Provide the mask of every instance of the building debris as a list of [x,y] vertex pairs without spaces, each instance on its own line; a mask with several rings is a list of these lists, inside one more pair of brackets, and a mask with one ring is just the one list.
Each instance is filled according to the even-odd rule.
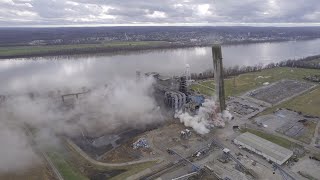
[[182,131],[181,130],[180,135],[182,139],[186,139],[190,138],[192,133],[191,132],[189,129],[186,129]]
[[133,142],[133,149],[146,148],[150,148],[149,144],[147,140],[148,139],[142,138],[138,139],[134,144]]

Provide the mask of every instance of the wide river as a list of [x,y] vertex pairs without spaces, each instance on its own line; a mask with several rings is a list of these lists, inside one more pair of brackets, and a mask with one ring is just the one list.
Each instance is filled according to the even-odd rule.
[[[120,77],[135,77],[135,73],[138,69],[141,73],[155,71],[165,75],[181,75],[185,70],[186,64],[190,64],[190,72],[200,72],[212,68],[211,48],[207,47],[190,48],[165,50],[158,50],[111,54],[99,55],[89,55],[53,57],[30,58],[26,58],[6,60],[0,60],[0,94],[4,94],[17,91],[32,91],[43,88],[49,89],[58,89],[66,87],[77,87],[102,85],[115,78]],[[315,40],[280,42],[250,44],[238,45],[226,45],[222,47],[224,64],[225,67],[246,65],[267,64],[273,62],[278,62],[283,60],[300,58],[308,56],[320,54],[320,38]]]

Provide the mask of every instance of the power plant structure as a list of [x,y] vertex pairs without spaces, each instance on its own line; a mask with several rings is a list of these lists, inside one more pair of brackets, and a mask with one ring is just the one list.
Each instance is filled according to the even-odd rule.
[[[156,72],[151,72],[145,73],[145,77],[152,77],[155,79],[154,88],[154,96],[160,106],[165,107],[174,114],[180,111],[187,111],[192,114],[196,114],[198,110],[201,106],[204,101],[204,96],[196,94],[188,89],[188,83],[191,79],[189,70],[190,66],[186,64],[186,70],[185,74],[181,76],[169,77],[163,76]],[[222,112],[226,109],[224,88],[223,69],[222,57],[221,46],[217,45],[212,47],[212,51],[214,74],[215,83],[216,91],[216,100],[218,104],[217,108],[213,110],[213,114],[218,114],[216,113]],[[137,78],[138,80],[141,72],[137,72]]]
[[156,72],[145,73],[146,78],[147,77],[152,77],[156,80],[153,86],[154,88],[154,95],[158,103],[163,106],[166,107],[174,113],[176,113],[183,109],[187,101],[188,94],[187,89],[186,79],[184,76],[180,77],[169,77],[163,76]]
[[222,55],[221,46],[219,45],[214,45],[212,48],[213,66],[214,72],[215,88],[216,94],[216,98],[218,102],[218,108],[217,106],[219,112],[222,112],[226,109],[225,98],[224,83],[223,70]]
[[197,95],[191,92],[188,88],[187,77],[183,75],[183,76],[179,77],[177,76],[173,77],[169,77],[163,76],[156,72],[145,73],[145,77],[152,77],[155,79],[154,88],[154,96],[159,105],[165,108],[174,115],[180,111],[186,111],[194,113],[199,109],[201,105],[204,101],[204,97],[201,95]]

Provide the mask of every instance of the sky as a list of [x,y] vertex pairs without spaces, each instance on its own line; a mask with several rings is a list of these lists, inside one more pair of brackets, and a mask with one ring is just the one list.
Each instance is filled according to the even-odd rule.
[[104,25],[108,26],[121,25],[234,25],[248,24],[251,25],[271,24],[294,25],[320,25],[320,0],[0,0],[0,27],[13,26],[87,26]]

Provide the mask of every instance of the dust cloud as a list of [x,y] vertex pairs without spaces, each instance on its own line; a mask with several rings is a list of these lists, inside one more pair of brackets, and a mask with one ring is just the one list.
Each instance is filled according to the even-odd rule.
[[[135,128],[143,128],[149,124],[161,122],[164,118],[152,95],[153,89],[152,87],[153,79],[147,78],[138,81],[131,79],[118,78],[113,80],[108,86],[93,89],[89,93],[79,96],[78,99],[66,99],[64,103],[72,103],[68,105],[63,105],[61,98],[61,94],[56,94],[45,97],[41,96],[37,97],[25,95],[8,97],[5,101],[0,104],[0,172],[14,172],[31,167],[40,162],[40,158],[35,154],[35,148],[30,145],[31,139],[35,141],[37,145],[46,147],[57,143],[60,135],[74,136],[79,134],[84,131],[89,132],[104,132],[113,131],[118,128],[134,127]],[[26,126],[34,131],[34,138],[26,135]]]
[[201,134],[205,134],[209,133],[211,128],[215,127],[224,127],[226,121],[231,119],[233,117],[232,116],[227,110],[222,112],[223,113],[215,113],[214,109],[217,109],[217,106],[214,100],[208,99],[205,100],[205,101],[199,109],[198,113],[194,116],[192,116],[187,112],[179,112],[175,117],[179,118],[181,123],[188,127],[192,127],[197,133]]

